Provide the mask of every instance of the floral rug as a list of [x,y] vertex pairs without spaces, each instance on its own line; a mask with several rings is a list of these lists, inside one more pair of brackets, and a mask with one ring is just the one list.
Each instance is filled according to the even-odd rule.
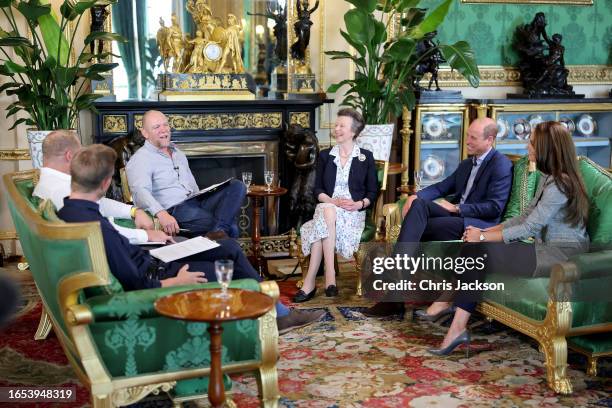
[[[333,300],[320,295],[300,308],[326,309],[326,316],[318,323],[280,336],[279,384],[282,397],[279,405],[283,407],[571,407],[612,407],[612,359],[602,359],[599,364],[599,378],[588,377],[584,371],[585,359],[571,352],[568,373],[574,388],[572,396],[557,396],[547,388],[542,355],[530,339],[500,325],[490,325],[479,319],[473,319],[473,342],[468,359],[461,348],[447,358],[436,358],[426,352],[427,348],[438,345],[446,328],[438,325],[394,318],[384,319],[367,319],[360,313],[370,302],[352,296],[353,288],[348,277],[339,278],[341,298]],[[75,377],[54,335],[44,341],[33,341],[33,334],[37,326],[40,308],[29,303],[15,322],[0,332],[0,387],[18,384],[34,386],[52,385],[77,387],[77,402],[60,407],[81,407],[89,405],[89,395]],[[239,407],[259,407],[255,377],[247,375],[236,375],[234,379],[232,398]],[[170,407],[171,403],[165,395],[151,397],[137,405],[141,407]],[[279,282],[283,299],[286,303],[295,291],[295,281]],[[19,404],[20,408],[37,406],[33,404]]]

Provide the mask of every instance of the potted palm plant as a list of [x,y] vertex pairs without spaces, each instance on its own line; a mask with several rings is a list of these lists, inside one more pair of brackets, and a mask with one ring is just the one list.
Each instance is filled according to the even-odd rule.
[[[107,52],[91,53],[89,45],[96,40],[111,41],[124,41],[123,37],[110,32],[91,32],[80,45],[74,40],[79,25],[88,10],[97,4],[113,4],[116,0],[95,0],[79,1],[65,0],[60,7],[60,16],[56,17],[47,0],[0,0],[0,9],[8,24],[8,29],[0,28],[0,75],[8,77],[6,82],[0,86],[0,92],[16,96],[17,100],[8,106],[6,112],[7,119],[24,111],[27,115],[15,120],[11,129],[22,123],[36,127],[27,131],[32,161],[35,167],[41,167],[41,143],[49,132],[56,129],[76,129],[79,111],[93,109],[93,102],[102,95],[88,92],[89,81],[105,79],[99,74],[108,72],[119,64],[103,62],[111,54]],[[28,33],[20,32],[19,17],[26,21]],[[10,48],[19,59],[15,60],[8,52]],[[70,36],[66,35],[69,24],[72,31]]]
[[[417,76],[417,65],[434,52],[440,52],[451,68],[455,69],[467,79],[472,86],[477,87],[479,83],[479,73],[473,52],[467,42],[459,41],[451,45],[437,44],[426,53],[421,55],[417,53],[417,44],[427,34],[437,30],[444,20],[453,0],[445,0],[435,9],[426,15],[425,9],[417,8],[421,0],[345,0],[354,6],[344,14],[346,31],[340,30],[341,35],[356,52],[330,51],[325,52],[333,59],[347,59],[352,61],[356,69],[354,79],[346,79],[329,87],[327,92],[334,93],[344,86],[348,86],[342,104],[360,110],[367,124],[376,126],[367,126],[362,134],[387,135],[389,149],[393,131],[393,124],[389,124],[391,117],[400,117],[403,106],[412,111],[416,102],[414,80]],[[387,30],[390,23],[399,20],[401,27],[397,36],[388,37]]]

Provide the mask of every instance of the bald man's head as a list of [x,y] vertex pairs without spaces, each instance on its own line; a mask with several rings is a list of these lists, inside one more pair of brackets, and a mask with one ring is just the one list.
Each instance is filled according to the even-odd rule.
[[159,149],[167,149],[171,141],[171,132],[167,117],[161,112],[154,110],[150,110],[145,113],[143,117],[143,126],[141,131],[146,140]]
[[471,123],[468,129],[466,145],[468,154],[478,156],[484,153],[491,148],[495,140],[498,131],[496,122],[490,118],[478,118]]
[[43,166],[51,168],[65,173],[69,173],[69,166],[73,156],[81,148],[81,144],[74,131],[64,130],[57,130],[48,134],[44,140],[42,145],[43,161]]

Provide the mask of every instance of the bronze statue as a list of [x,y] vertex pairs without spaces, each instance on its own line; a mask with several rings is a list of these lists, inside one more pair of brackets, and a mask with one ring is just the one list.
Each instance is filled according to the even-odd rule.
[[574,95],[573,87],[567,84],[567,79],[569,71],[565,68],[564,55],[565,48],[561,45],[562,38],[561,34],[554,34],[550,39],[546,32],[546,18],[544,13],[538,11],[531,23],[517,27],[514,38],[513,45],[519,57],[518,65],[525,93],[530,97],[553,96],[563,96]]
[[312,219],[317,202],[313,192],[316,174],[315,172],[316,162],[319,152],[318,140],[315,135],[311,130],[303,128],[299,125],[294,124],[289,126],[285,134],[285,151],[287,159],[295,166],[296,174],[293,179],[293,183],[290,189],[289,198],[291,219],[297,221],[293,224],[299,226],[305,221]]
[[423,76],[427,73],[431,73],[431,78],[428,85],[428,89],[431,90],[432,85],[435,81],[436,91],[441,91],[438,82],[438,75],[439,65],[445,61],[439,49],[436,49],[436,44],[434,43],[434,39],[437,34],[437,31],[433,31],[427,34],[416,44],[416,54],[417,58],[424,57],[417,65],[415,70],[416,74],[414,78],[414,89],[423,89],[419,83]]
[[[107,9],[107,5],[94,5],[91,10],[91,23],[90,32],[101,32],[106,31],[104,25],[109,13]],[[104,40],[97,40],[90,43],[90,52],[98,54],[102,52],[104,47]]]
[[275,11],[273,11],[270,2],[265,13],[247,13],[248,15],[257,16],[262,16],[275,21],[273,32],[276,42],[274,50],[274,54],[279,62],[285,61],[287,57],[287,40],[286,9],[279,2]]
[[117,156],[113,178],[111,185],[106,195],[107,197],[118,201],[125,202],[123,195],[121,186],[120,169],[124,168],[131,157],[138,149],[144,145],[145,139],[140,130],[135,129],[132,133],[124,136],[120,136],[110,141],[108,144],[117,154]]
[[291,57],[296,60],[305,61],[306,55],[306,50],[309,44],[310,36],[310,29],[313,23],[310,19],[311,14],[319,7],[319,0],[316,0],[314,7],[310,10],[308,0],[297,0],[296,4],[297,10],[297,19],[294,25],[294,29],[296,37],[296,41],[291,47]]

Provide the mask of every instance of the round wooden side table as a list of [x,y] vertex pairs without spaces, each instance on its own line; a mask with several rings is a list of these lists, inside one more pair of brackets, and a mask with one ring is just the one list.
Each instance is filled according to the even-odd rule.
[[261,255],[261,239],[260,222],[263,205],[265,197],[274,197],[281,196],[287,193],[287,189],[282,187],[271,187],[269,192],[267,186],[257,185],[251,185],[247,192],[247,196],[253,198],[253,217],[252,221],[253,225],[252,236],[252,244],[255,266],[261,277],[268,276],[267,267]]
[[182,292],[163,297],[157,300],[154,305],[157,312],[161,315],[176,319],[200,322],[205,322],[209,324],[208,331],[210,335],[210,352],[211,358],[208,397],[212,407],[222,407],[225,402],[225,394],[221,362],[222,338],[222,323],[239,320],[259,318],[274,307],[274,300],[270,297],[259,292],[240,289],[228,289],[228,299],[220,298],[221,289],[198,289],[190,291]]

